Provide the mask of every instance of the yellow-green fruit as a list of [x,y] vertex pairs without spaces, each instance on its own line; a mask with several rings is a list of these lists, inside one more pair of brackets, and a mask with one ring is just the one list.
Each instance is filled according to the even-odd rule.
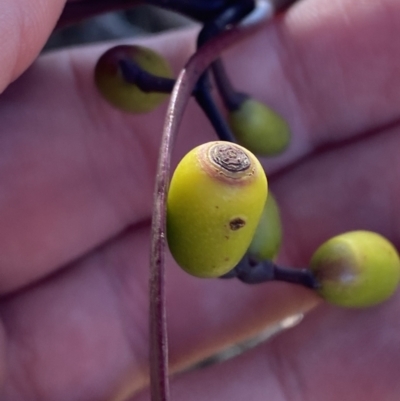
[[282,240],[282,229],[279,208],[273,194],[269,191],[266,203],[254,236],[249,247],[248,252],[251,257],[257,261],[268,260],[272,260],[278,255]]
[[267,197],[267,180],[263,169],[256,157],[243,147],[229,142],[217,141],[204,144],[190,151],[181,161],[174,172],[170,185],[167,203],[167,234],[170,251],[178,264],[187,272],[197,277],[218,277],[233,269],[246,252],[256,229]]
[[400,278],[400,263],[399,256],[395,248],[387,239],[376,233],[365,231],[353,231],[332,238],[319,247],[313,256],[310,265],[320,286],[319,291],[320,295],[330,303],[346,307],[366,307],[381,303],[392,295],[398,286]]
[[118,108],[124,111],[135,113],[143,113],[151,111],[155,108],[165,99],[167,95],[163,93],[153,92],[144,92],[135,85],[125,81],[122,75],[119,64],[120,60],[130,59],[145,71],[157,76],[168,78],[172,78],[172,73],[168,64],[164,58],[152,50],[144,47],[138,46],[121,45],[111,49],[102,55],[97,64],[95,70],[95,82],[98,89],[105,99]]
[[289,126],[285,120],[278,114],[260,102],[247,98],[240,106],[237,110],[229,113],[228,118],[229,125],[238,143],[245,147],[257,155],[266,156],[273,156],[282,153],[289,145],[291,136]]

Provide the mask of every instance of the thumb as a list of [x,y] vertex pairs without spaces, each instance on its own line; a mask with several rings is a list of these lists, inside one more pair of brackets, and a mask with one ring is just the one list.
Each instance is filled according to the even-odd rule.
[[64,5],[65,0],[4,0],[0,2],[0,36],[2,39],[0,50],[0,93],[30,65],[42,48],[55,25]]

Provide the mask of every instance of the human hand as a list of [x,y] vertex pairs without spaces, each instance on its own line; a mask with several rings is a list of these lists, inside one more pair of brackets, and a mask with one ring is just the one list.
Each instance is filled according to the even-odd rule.
[[[44,55],[0,96],[0,138],[0,276],[2,335],[0,353],[3,400],[76,401],[123,399],[123,394],[136,393],[132,400],[147,399],[149,222],[157,154],[165,107],[149,115],[130,116],[112,109],[97,93],[92,79],[94,64],[106,47],[96,46]],[[399,190],[398,128],[400,88],[398,69],[400,46],[395,39],[400,33],[400,6],[396,0],[384,0],[368,3],[342,1],[303,0],[277,23],[228,53],[228,66],[237,86],[272,105],[288,119],[293,129],[293,145],[283,157],[265,162],[271,186],[281,206],[285,233],[281,264],[305,266],[316,247],[330,236],[353,229],[370,229],[384,234],[400,247],[397,201]],[[172,400],[244,399],[284,401],[301,400],[397,400],[400,390],[396,374],[399,368],[399,294],[383,305],[364,311],[349,311],[322,305],[308,315],[300,325],[236,359],[205,370],[176,375],[172,382]],[[195,279],[186,275],[169,259],[167,270],[167,289],[171,368],[175,372],[212,353],[257,332],[284,317],[313,308],[320,301],[307,290],[283,283],[268,283],[254,287],[231,281]],[[208,123],[196,107],[190,107],[178,137],[176,160],[194,145],[215,138]],[[144,42],[164,53],[177,71],[193,50],[193,32],[174,32]],[[47,24],[37,24],[40,33],[11,69],[10,52],[3,52],[1,78],[4,87],[26,67],[55,22],[46,15]],[[62,6],[61,1],[42,8],[56,16]],[[21,36],[21,47],[30,36]]]

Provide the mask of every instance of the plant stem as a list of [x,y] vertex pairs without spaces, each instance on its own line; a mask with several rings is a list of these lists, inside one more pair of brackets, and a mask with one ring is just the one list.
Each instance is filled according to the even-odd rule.
[[290,283],[299,284],[311,289],[316,289],[320,286],[316,278],[310,269],[306,268],[299,269],[299,268],[282,267],[275,265],[274,268],[274,279],[280,281],[284,281]]
[[[198,35],[197,43],[198,49],[208,41],[222,32],[240,21],[249,13],[254,9],[255,5],[254,0],[242,0],[241,2],[235,3],[226,9],[214,19],[206,23]],[[199,105],[203,110],[212,124],[220,140],[235,142],[234,137],[225,119],[220,112],[215,102],[211,93],[211,86],[209,80],[209,75],[206,71],[200,78],[197,84],[197,89],[195,97]]]
[[173,144],[189,99],[196,84],[201,75],[220,54],[223,50],[256,32],[266,20],[271,20],[273,16],[273,8],[269,1],[261,2],[262,12],[259,19],[240,27],[226,31],[204,45],[193,55],[179,75],[170,99],[161,144],[155,186],[151,238],[150,273],[150,331],[151,397],[152,401],[169,401],[168,368],[168,349],[166,324],[165,291],[164,284],[165,280],[166,216],[166,202],[171,163],[171,156]]
[[203,74],[200,78],[197,84],[197,89],[195,93],[195,97],[197,102],[204,112],[208,118],[212,125],[220,140],[224,141],[235,142],[234,137],[225,119],[220,112],[212,96],[208,82],[209,81],[208,74]]
[[247,284],[257,284],[269,281],[283,281],[304,286],[311,289],[315,289],[319,287],[318,281],[310,269],[304,268],[299,268],[283,267],[276,264],[272,260],[267,260],[256,263],[254,263],[248,255],[246,255],[233,270],[226,275],[222,276],[222,278],[231,278],[235,277]]
[[157,76],[150,73],[144,70],[137,64],[127,57],[126,59],[120,60],[119,64],[124,80],[129,83],[135,85],[140,89],[145,92],[150,92],[171,93],[175,84],[175,80],[174,79]]
[[[137,64],[129,58],[119,60],[121,72],[125,81],[136,86],[144,92],[148,92],[171,93],[175,84],[175,80],[173,79],[156,76],[144,70]],[[225,119],[219,111],[217,106],[211,94],[210,89],[209,79],[207,74],[203,74],[200,78],[193,92],[197,102],[204,112],[211,123],[220,140],[225,141],[236,142]]]
[[212,65],[212,70],[217,88],[221,96],[225,106],[228,111],[233,112],[239,109],[241,105],[248,97],[246,94],[236,91],[233,86],[226,73],[224,65],[221,59],[217,59]]

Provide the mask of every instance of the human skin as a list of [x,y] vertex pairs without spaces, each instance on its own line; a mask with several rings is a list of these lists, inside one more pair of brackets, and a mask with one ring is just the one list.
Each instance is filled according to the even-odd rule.
[[[0,25],[1,47],[0,88],[8,88],[0,95],[0,294],[1,337],[0,354],[1,401],[108,401],[132,394],[130,401],[147,400],[149,224],[157,156],[165,106],[148,115],[133,116],[114,110],[98,94],[93,83],[93,69],[97,59],[111,44],[72,49],[46,55],[31,64],[55,24],[64,2],[56,0],[10,0],[1,2],[0,15],[8,15]],[[400,41],[400,3],[396,0],[356,1],[302,0],[272,25],[226,54],[229,71],[238,87],[267,102],[288,119],[293,131],[293,144],[283,156],[265,162],[270,185],[281,207],[285,235],[280,260],[281,264],[306,267],[315,248],[332,235],[355,229],[374,230],[386,236],[399,248],[400,244],[400,159],[397,154],[400,144]],[[366,310],[343,310],[325,305],[307,290],[279,282],[250,287],[235,281],[196,279],[185,274],[168,258],[167,287],[171,370],[175,372],[210,354],[262,330],[266,326],[294,313],[310,311],[301,324],[238,358],[203,370],[177,374],[172,381],[172,401],[195,400],[352,401],[399,400],[400,392],[398,373],[400,366],[400,294],[381,306]],[[194,31],[172,33],[140,41],[166,55],[176,73],[193,50]],[[191,147],[216,137],[200,110],[191,104],[180,132],[174,157],[175,162]]]

